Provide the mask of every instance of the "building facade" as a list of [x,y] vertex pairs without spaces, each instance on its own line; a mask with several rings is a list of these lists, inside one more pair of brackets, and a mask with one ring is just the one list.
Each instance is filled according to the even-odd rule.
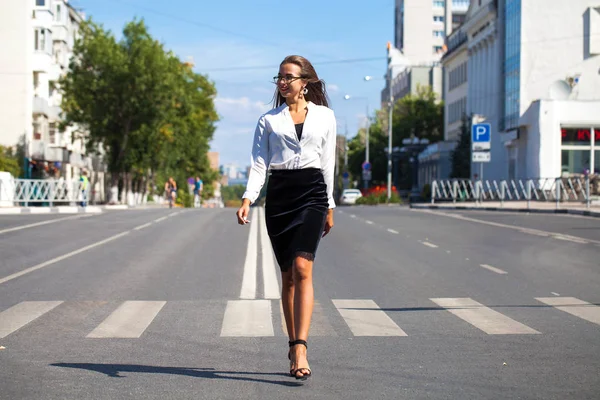
[[444,74],[443,90],[444,108],[444,141],[456,141],[459,139],[463,118],[467,113],[468,81],[468,44],[467,46],[468,36],[464,29],[459,27],[447,37],[447,51],[442,59],[442,63]]
[[59,79],[68,71],[69,63],[83,16],[68,4],[68,0],[24,0],[6,2],[0,17],[0,85],[4,94],[0,99],[0,122],[3,128],[0,132],[0,144],[8,146],[24,145],[25,155],[29,162],[28,177],[39,178],[78,178],[83,169],[91,173],[90,181],[98,183],[92,189],[92,194],[97,200],[104,197],[103,174],[96,174],[103,169],[100,158],[86,156],[85,143],[74,132],[75,128],[60,131],[61,113],[60,105],[62,100],[58,84]]

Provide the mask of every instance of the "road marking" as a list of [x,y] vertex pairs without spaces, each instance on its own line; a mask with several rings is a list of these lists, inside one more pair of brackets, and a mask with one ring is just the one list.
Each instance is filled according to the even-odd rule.
[[169,216],[165,216],[154,220],[153,222],[160,222],[167,219],[168,217]]
[[236,300],[228,301],[225,312],[220,337],[255,337],[274,336],[274,331],[272,321],[271,300],[264,300]]
[[554,307],[559,310],[563,311],[593,323],[600,325],[600,306],[595,305],[573,297],[544,297],[535,299],[543,303]]
[[581,244],[588,244],[589,242],[580,238],[575,237],[568,235],[556,235],[552,237],[559,240],[568,241],[569,241]]
[[388,232],[395,234],[399,234],[399,232],[392,229],[387,229]]
[[502,334],[539,334],[539,332],[473,300],[470,298],[431,298],[430,300],[437,304],[458,317],[486,333],[491,335]]
[[126,231],[92,244],[71,252],[47,261],[19,272],[0,279],[0,284],[1,284],[16,278],[29,273],[45,267],[78,254],[107,243],[113,241],[126,235],[130,233],[130,231]]
[[26,225],[19,226],[2,230],[0,230],[0,234],[2,234],[20,230],[34,227],[39,226],[45,225],[67,220],[83,218],[89,216],[85,215],[87,216],[73,216],[54,219],[46,221],[39,222]]
[[452,252],[448,250],[446,251],[448,255],[449,254]]
[[350,217],[352,218],[356,218],[356,215],[355,214],[351,214]]
[[50,311],[62,303],[64,301],[24,301],[0,313],[0,339],[5,337]]
[[257,211],[256,207],[252,212],[250,227],[247,250],[244,266],[241,291],[240,296],[241,299],[256,299],[257,263],[258,227],[259,221],[255,220]]
[[481,267],[489,270],[498,274],[507,274],[507,272],[501,269],[485,264],[480,264]]
[[90,333],[87,336],[87,338],[139,338],[155,318],[167,301],[127,301],[122,304],[108,317]]
[[553,294],[555,296],[560,296],[560,294],[555,292],[551,292],[551,294]]
[[[418,210],[412,209],[417,212],[418,212],[444,216],[457,219],[484,224],[497,227],[501,227],[516,230],[521,232],[539,236],[551,236],[558,239],[575,241],[576,239],[580,243],[590,243],[600,244],[598,240],[589,239],[553,232],[539,230],[494,222],[487,221],[469,217],[459,214],[452,214],[429,210]],[[563,239],[567,237],[570,239]]]
[[342,316],[352,332],[356,336],[408,336],[373,300],[331,300],[340,314]]
[[148,227],[152,225],[152,222],[151,222],[144,224],[134,228],[134,230],[140,230]]
[[258,210],[258,222],[260,226],[260,236],[261,248],[262,268],[264,295],[264,299],[279,299],[281,298],[274,257],[266,226],[265,212],[263,207]]
[[368,220],[365,222],[370,225],[374,224],[373,223],[372,221]]
[[422,241],[421,243],[426,246],[433,248],[438,248],[438,246],[429,242],[425,241]]

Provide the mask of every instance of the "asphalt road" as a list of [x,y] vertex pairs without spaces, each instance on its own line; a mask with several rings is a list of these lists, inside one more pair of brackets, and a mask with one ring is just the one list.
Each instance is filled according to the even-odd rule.
[[264,232],[262,209],[253,209],[249,226],[237,226],[233,209],[172,210],[164,209],[117,211],[90,216],[38,215],[0,216],[0,347],[0,399],[280,399],[284,398],[355,399],[600,399],[600,219],[558,215],[532,215],[497,213],[417,211],[396,207],[339,207],[333,232],[321,242],[315,265],[315,309],[308,350],[314,376],[304,384],[287,376],[287,337],[283,331],[278,295],[278,275]]

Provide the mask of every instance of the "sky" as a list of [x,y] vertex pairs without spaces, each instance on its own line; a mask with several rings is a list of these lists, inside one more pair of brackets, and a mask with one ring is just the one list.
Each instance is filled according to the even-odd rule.
[[[347,1],[337,0],[305,0],[293,2],[284,2],[280,0],[237,0],[217,1],[195,0],[70,0],[70,4],[109,29],[119,38],[124,25],[135,18],[144,18],[152,35],[185,61],[193,61],[196,72],[207,75],[217,88],[215,103],[220,118],[211,145],[211,151],[220,152],[220,165],[233,163],[242,168],[250,164],[250,150],[256,123],[262,114],[272,108],[272,100],[275,88],[271,78],[277,74],[280,62],[288,55],[295,54],[302,55],[312,62],[320,78],[325,81],[333,109],[338,121],[338,133],[353,137],[360,127],[364,127],[367,107],[372,115],[380,106],[380,93],[385,83],[387,41],[393,41],[394,0]],[[364,76],[372,76],[371,81],[365,81]],[[345,100],[344,95],[351,95],[351,100]]]

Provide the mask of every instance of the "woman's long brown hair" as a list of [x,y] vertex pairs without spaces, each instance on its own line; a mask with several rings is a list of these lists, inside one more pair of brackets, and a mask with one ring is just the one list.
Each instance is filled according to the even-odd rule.
[[[301,68],[300,76],[307,81],[306,89],[308,89],[308,93],[304,95],[305,100],[313,103],[317,105],[321,105],[329,107],[329,102],[324,80],[320,80],[312,64],[304,57],[296,55],[292,55],[287,57],[281,62],[280,66],[287,64],[295,64]],[[277,108],[285,103],[285,98],[280,93],[277,88],[274,95],[274,108]]]

